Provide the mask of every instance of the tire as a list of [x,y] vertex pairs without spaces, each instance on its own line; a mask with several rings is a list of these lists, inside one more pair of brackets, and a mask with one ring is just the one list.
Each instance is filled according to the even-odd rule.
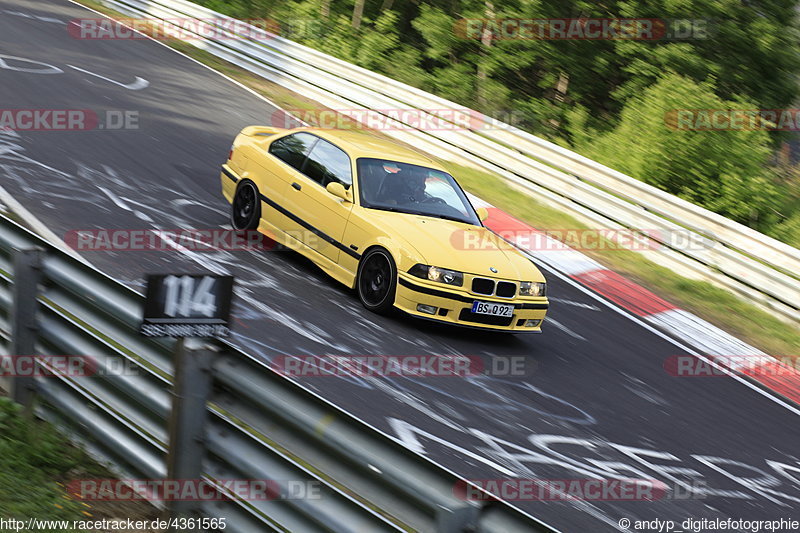
[[231,225],[236,230],[254,230],[258,228],[261,217],[261,204],[258,190],[254,183],[250,181],[242,181],[238,186],[231,205]]
[[356,286],[359,298],[363,306],[367,309],[378,314],[386,314],[390,312],[394,304],[397,281],[397,271],[395,263],[388,251],[382,248],[373,248],[364,255],[359,264]]

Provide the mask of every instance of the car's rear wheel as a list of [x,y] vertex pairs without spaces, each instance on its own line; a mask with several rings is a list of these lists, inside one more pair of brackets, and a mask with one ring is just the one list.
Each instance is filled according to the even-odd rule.
[[237,188],[232,204],[231,219],[232,227],[237,230],[253,230],[258,228],[261,215],[259,196],[258,190],[253,182],[243,180]]
[[382,248],[373,248],[365,254],[359,265],[357,280],[357,290],[360,299],[365,308],[376,313],[385,314],[390,311],[394,303],[397,280],[397,272],[395,264],[390,254]]

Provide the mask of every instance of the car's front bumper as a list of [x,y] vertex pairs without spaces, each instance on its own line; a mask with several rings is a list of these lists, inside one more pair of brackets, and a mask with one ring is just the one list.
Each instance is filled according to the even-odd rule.
[[[472,294],[463,289],[460,290],[431,282],[401,273],[398,280],[395,302],[397,308],[416,317],[462,326],[491,330],[527,333],[541,333],[541,322],[545,317],[549,304],[546,298],[526,299],[517,298],[509,299]],[[495,317],[488,315],[473,314],[471,310],[475,300],[515,305],[512,317]],[[436,307],[437,311],[434,315],[417,310],[419,304]],[[524,327],[527,320],[540,320],[536,327]]]

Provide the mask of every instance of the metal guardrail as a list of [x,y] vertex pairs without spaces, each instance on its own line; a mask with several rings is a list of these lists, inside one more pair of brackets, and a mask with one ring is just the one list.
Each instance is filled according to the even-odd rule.
[[[414,129],[411,124],[401,130],[389,130],[385,133],[442,158],[467,162],[497,174],[539,197],[600,227],[648,232],[647,237],[659,243],[656,252],[662,264],[712,280],[771,309],[786,319],[800,321],[800,251],[792,247],[535,136],[476,112],[469,115],[493,127],[476,130],[432,130]],[[101,0],[107,5],[127,15],[161,20],[166,26],[176,19],[194,18],[218,22],[218,33],[229,38],[210,39],[198,34],[191,42],[219,57],[309,97],[332,109],[370,109],[377,113],[393,109],[416,109],[418,117],[452,121],[452,111],[466,111],[462,106],[275,35],[259,41],[247,40],[232,31],[231,18],[185,0]],[[706,244],[695,248],[676,243],[670,237],[675,231],[687,236],[691,242]]]
[[[198,516],[227,518],[227,531],[357,532],[406,531],[457,533],[556,532],[552,527],[502,502],[477,502],[460,499],[454,489],[462,478],[404,447],[396,440],[269,368],[268,364],[224,342],[216,342],[211,374],[212,391],[203,438],[180,453],[202,455],[202,478],[210,481],[232,479],[276,480],[280,484],[292,481],[314,481],[320,488],[319,498],[292,500],[198,502],[191,511]],[[71,355],[92,357],[103,371],[89,377],[58,374],[54,377],[12,378],[11,388],[14,399],[34,405],[36,414],[58,425],[67,435],[125,479],[158,479],[167,477],[168,424],[175,349],[209,350],[205,347],[178,346],[175,340],[145,338],[138,333],[145,299],[139,294],[58,249],[5,217],[0,216],[0,355]]]

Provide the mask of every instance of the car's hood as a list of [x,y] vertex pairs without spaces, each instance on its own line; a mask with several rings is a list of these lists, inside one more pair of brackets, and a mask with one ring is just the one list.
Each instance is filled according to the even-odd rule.
[[486,228],[448,220],[422,216],[375,210],[375,217],[383,222],[384,229],[396,239],[403,239],[421,254],[425,264],[456,270],[468,273],[493,277],[527,281],[544,281],[544,278],[532,262],[514,247]]

